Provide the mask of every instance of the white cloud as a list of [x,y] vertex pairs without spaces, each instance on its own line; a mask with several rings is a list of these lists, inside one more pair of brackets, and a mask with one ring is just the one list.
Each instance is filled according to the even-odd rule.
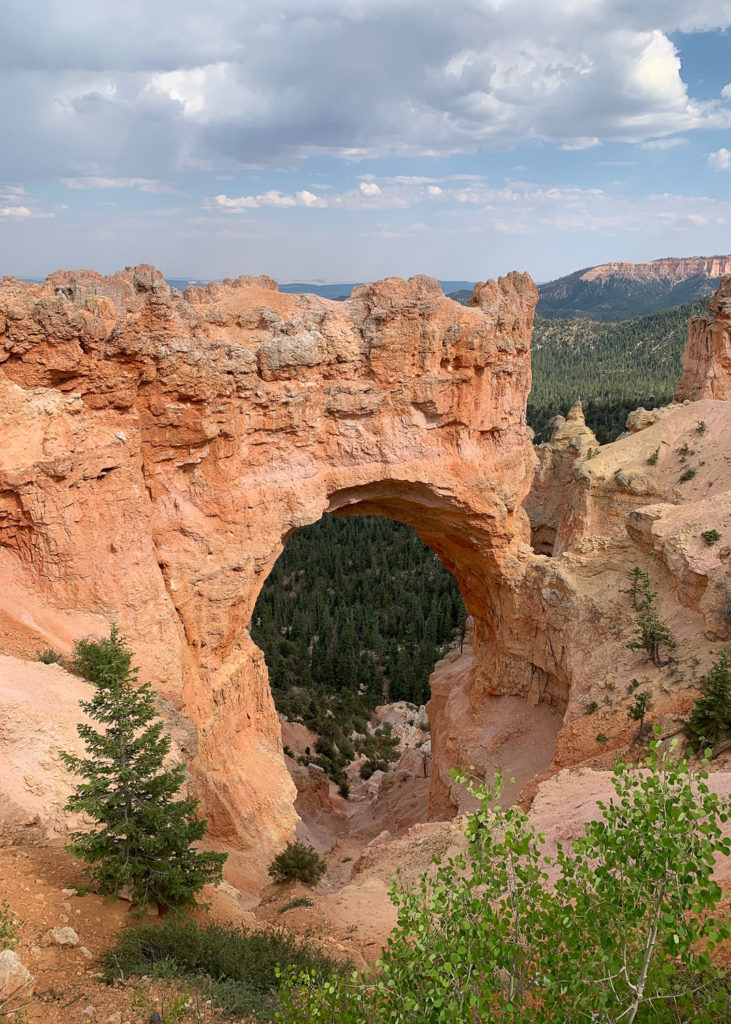
[[709,154],[708,159],[709,166],[716,171],[724,171],[731,170],[731,151],[727,148],[723,147],[718,150]]
[[5,207],[0,207],[0,217],[19,219],[31,218],[33,215],[31,209],[25,206],[9,206]]
[[565,151],[578,151],[595,147],[601,144],[600,140],[595,137],[579,137],[563,144],[560,148]]
[[118,178],[99,176],[84,176],[82,177],[64,178],[60,179],[69,189],[84,190],[107,190],[114,189],[135,190],[147,193],[167,193],[175,191],[170,185],[158,180],[136,177],[124,177]]
[[327,206],[327,202],[325,198],[317,195],[307,190],[302,190],[297,193],[296,199],[303,205],[307,207],[318,207],[322,208]]
[[241,213],[247,210],[265,207],[284,208],[289,208],[298,206],[322,208],[328,205],[326,199],[307,190],[301,190],[294,196],[282,193],[274,189],[261,194],[236,197],[230,197],[224,194],[217,195],[212,200],[207,199],[204,204],[205,208],[236,213]]
[[373,196],[381,196],[381,189],[379,185],[374,182],[360,182],[359,189],[362,195],[370,197]]
[[683,137],[671,137],[664,139],[649,140],[641,144],[643,149],[650,150],[655,150],[662,151],[683,146],[688,144],[688,139]]

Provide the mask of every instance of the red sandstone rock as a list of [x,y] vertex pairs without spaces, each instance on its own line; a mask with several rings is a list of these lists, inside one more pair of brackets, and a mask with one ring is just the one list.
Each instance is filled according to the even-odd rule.
[[688,340],[683,359],[683,373],[676,396],[677,400],[688,399],[695,400],[707,398],[731,401],[731,275],[722,279],[721,285],[709,303],[709,310],[716,315],[694,318],[690,321]]
[[[430,278],[393,279],[359,287],[345,304],[279,293],[271,279],[249,278],[175,293],[153,267],[141,266],[106,278],[90,271],[58,272],[40,286],[5,278],[0,287],[0,635],[12,653],[32,655],[41,644],[69,650],[74,638],[117,622],[130,638],[143,679],[150,679],[162,697],[188,712],[198,732],[198,751],[191,765],[212,836],[245,852],[262,878],[271,853],[292,833],[294,788],[284,767],[279,726],[269,691],[265,661],[246,631],[259,590],[292,529],[316,521],[324,513],[378,512],[410,523],[458,576],[468,608],[478,617],[519,567],[529,534],[522,502],[530,481],[534,457],[525,427],[525,403],[530,384],[529,340],[537,289],[525,274],[477,286],[471,309],[453,303]],[[492,613],[481,623],[481,637],[500,643]]]

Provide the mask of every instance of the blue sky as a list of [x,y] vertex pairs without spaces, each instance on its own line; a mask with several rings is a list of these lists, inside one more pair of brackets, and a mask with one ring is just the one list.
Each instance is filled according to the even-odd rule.
[[106,273],[137,262],[153,262],[169,276],[209,278],[266,272],[279,280],[344,281],[423,273],[449,279],[483,279],[518,268],[543,281],[598,262],[731,252],[731,0],[462,0],[458,5],[413,0],[208,0],[204,4],[187,0],[4,0],[0,7],[0,138],[0,273],[39,277],[60,267],[88,266]]

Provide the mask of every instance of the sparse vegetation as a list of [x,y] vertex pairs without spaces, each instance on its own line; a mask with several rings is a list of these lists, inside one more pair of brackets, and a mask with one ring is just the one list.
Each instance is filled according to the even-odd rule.
[[309,886],[316,886],[326,872],[326,864],[313,848],[298,841],[287,844],[286,848],[275,857],[268,869],[270,877],[277,883],[283,883],[289,881],[300,881]]
[[715,528],[701,533],[701,536],[707,546],[712,546],[720,540],[721,535]]
[[599,709],[599,705],[596,701],[592,701],[587,703],[584,710],[585,715],[591,715],[595,713]]
[[202,925],[192,920],[168,918],[162,925],[145,925],[124,930],[117,937],[115,946],[104,954],[102,960],[105,979],[110,983],[136,975],[183,980],[199,989],[223,1015],[239,1018],[253,1014],[261,1021],[270,1021],[278,1004],[279,972],[291,969],[319,972],[337,972],[342,968],[306,943],[299,943],[281,932],[249,932],[244,929],[215,925]]
[[63,664],[63,656],[58,652],[50,648],[48,648],[37,652],[37,660],[42,663],[47,665],[56,664]]
[[679,482],[686,482],[693,478],[696,474],[696,470],[690,467],[688,467],[681,475],[679,478]]
[[707,425],[705,421],[701,420],[702,421],[698,421],[696,428],[696,434],[702,435],[707,431]]
[[595,738],[596,742],[604,746],[608,741],[607,735],[600,731]]
[[647,463],[651,465],[655,465],[657,463],[660,450],[658,446],[647,458]]

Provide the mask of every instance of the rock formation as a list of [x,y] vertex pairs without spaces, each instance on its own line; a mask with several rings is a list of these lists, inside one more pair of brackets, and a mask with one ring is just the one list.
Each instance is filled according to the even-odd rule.
[[[409,523],[455,573],[474,624],[474,652],[434,680],[430,806],[437,817],[454,813],[461,804],[449,774],[456,762],[492,767],[508,736],[516,760],[535,771],[575,764],[598,754],[598,736],[619,749],[635,728],[626,717],[626,683],[636,677],[655,693],[657,715],[686,712],[694,684],[729,631],[731,403],[710,398],[632,420],[633,433],[599,450],[577,406],[538,450],[538,472],[529,495],[536,459],[524,422],[530,383],[529,337],[537,291],[528,277],[516,274],[476,287],[469,308],[447,300],[431,278],[394,279],[359,287],[345,303],[280,293],[269,278],[244,278],[177,293],[149,266],[105,278],[89,272],[55,273],[41,286],[6,278],[0,285],[0,642],[4,653],[31,658],[41,646],[67,652],[78,636],[104,633],[115,620],[131,641],[142,678],[153,681],[168,719],[181,723],[182,742],[214,841],[240,852],[229,861],[229,879],[252,888],[263,881],[270,856],[293,832],[295,788],[287,772],[264,659],[246,631],[260,588],[290,532],[327,514],[379,513]],[[626,647],[635,621],[623,595],[625,572],[651,557],[660,614],[678,636],[675,668],[664,675]],[[708,345],[701,379],[719,381],[726,374],[723,347]],[[717,316],[704,331],[714,339],[727,330],[727,282],[712,306]],[[701,536],[712,527],[722,536],[711,546]]]
[[78,636],[105,632],[113,619],[130,638],[143,679],[151,679],[161,697],[188,713],[197,730],[197,750],[191,766],[213,838],[248,853],[260,872],[270,852],[292,832],[294,788],[284,768],[280,735],[262,656],[246,630],[260,587],[291,531],[327,513],[379,513],[409,522],[455,573],[483,640],[510,661],[497,631],[498,595],[520,569],[529,534],[522,503],[532,475],[533,453],[525,425],[525,403],[530,384],[529,341],[536,291],[529,277],[517,274],[476,287],[469,309],[446,299],[435,281],[422,277],[361,286],[346,303],[281,294],[269,278],[244,278],[175,293],[153,267],[141,266],[107,278],[91,272],[57,272],[41,286],[6,278],[0,286],[0,385],[3,446],[0,455],[0,631],[5,652],[32,656],[40,645],[67,651]]
[[683,359],[683,373],[676,396],[678,400],[688,399],[695,400],[707,398],[731,401],[731,275],[723,279],[720,287],[708,305],[712,315],[693,318],[690,323],[688,340]]

